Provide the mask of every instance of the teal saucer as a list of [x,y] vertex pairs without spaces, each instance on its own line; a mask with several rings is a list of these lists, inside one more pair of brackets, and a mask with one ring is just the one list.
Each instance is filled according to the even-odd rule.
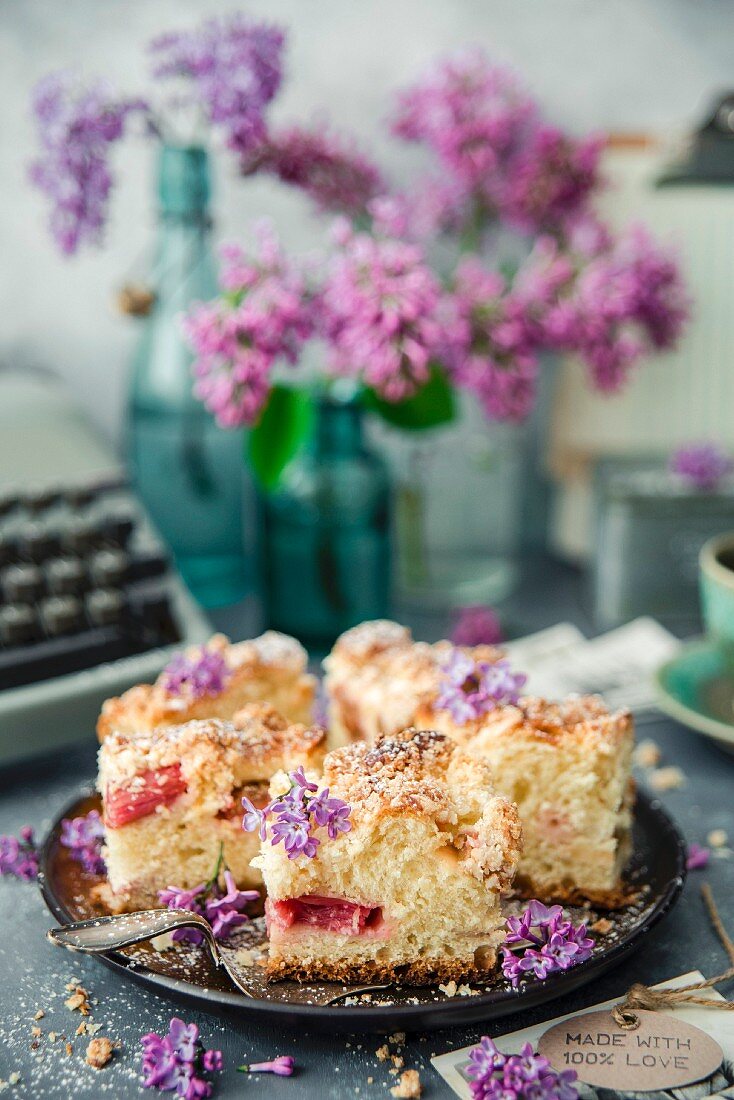
[[716,645],[704,637],[684,645],[677,655],[660,667],[656,673],[657,701],[660,709],[681,723],[713,739],[725,750],[734,753],[734,669],[726,665]]

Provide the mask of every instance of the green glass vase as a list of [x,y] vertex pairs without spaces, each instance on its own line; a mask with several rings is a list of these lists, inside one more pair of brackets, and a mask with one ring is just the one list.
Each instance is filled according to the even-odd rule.
[[267,625],[295,636],[317,652],[329,648],[339,633],[364,620],[385,617],[389,610],[390,566],[390,493],[387,470],[381,458],[368,448],[363,437],[363,408],[353,395],[345,399],[323,392],[314,397],[312,426],[307,443],[285,469],[276,490],[263,496],[264,539],[263,564]]
[[[158,184],[159,226],[155,264],[155,298],[135,352],[127,414],[127,454],[134,485],[175,558],[176,565],[196,598],[207,608],[235,602],[250,590],[254,573],[250,556],[245,553],[246,534],[254,538],[253,489],[241,464],[241,434],[220,429],[207,409],[193,396],[192,357],[181,332],[181,318],[192,302],[212,298],[217,291],[215,266],[211,250],[210,187],[208,157],[204,148],[167,146],[161,148]],[[243,517],[253,517],[245,532]]]

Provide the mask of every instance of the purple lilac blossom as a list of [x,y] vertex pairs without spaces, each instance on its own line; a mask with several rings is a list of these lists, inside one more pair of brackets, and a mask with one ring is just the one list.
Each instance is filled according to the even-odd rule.
[[155,39],[150,46],[154,61],[153,75],[158,79],[176,78],[187,82],[187,90],[181,98],[200,107],[212,125],[221,127],[226,136],[227,147],[241,155],[246,155],[266,138],[265,110],[278,91],[282,76],[282,58],[285,36],[280,28],[256,21],[241,12],[228,16],[209,20],[192,30],[168,33]]
[[221,298],[195,305],[184,320],[184,332],[194,353],[195,392],[223,428],[256,423],[270,392],[272,370],[278,360],[292,366],[296,363],[303,345],[313,332],[313,307],[303,276],[286,258],[270,228],[262,223],[257,229],[255,254],[249,258],[239,246],[231,245],[222,248],[223,265],[220,274]]
[[435,705],[439,709],[448,710],[455,722],[460,725],[477,718],[503,704],[517,704],[519,692],[526,680],[526,675],[512,671],[506,658],[495,662],[477,662],[465,652],[456,647],[443,667],[444,678],[441,683]]
[[271,1073],[281,1076],[290,1076],[294,1073],[295,1061],[292,1056],[277,1056],[272,1060],[248,1064],[238,1067],[238,1072],[253,1073]]
[[323,123],[312,127],[294,126],[268,135],[261,147],[255,149],[243,165],[244,174],[264,172],[275,176],[285,183],[301,190],[310,197],[320,212],[339,213],[354,217],[366,214],[371,201],[386,189],[378,169],[355,146],[353,141],[334,134]]
[[[244,911],[247,904],[260,898],[257,890],[239,891],[230,870],[224,870],[225,889],[223,893],[216,879],[187,890],[172,885],[157,894],[161,904],[170,909],[186,909],[205,917],[211,926],[215,939],[225,940],[239,927],[250,919]],[[197,945],[203,942],[203,933],[194,928],[175,929],[171,936],[174,941]]]
[[574,925],[572,921],[564,919],[562,906],[558,905],[548,907],[533,899],[520,917],[508,917],[506,924],[507,928],[506,945],[502,950],[503,958],[502,967],[504,975],[515,989],[523,979],[532,975],[542,981],[551,973],[566,970],[590,958],[595,941],[587,935],[586,923]]
[[687,854],[686,865],[687,870],[692,870],[705,869],[708,865],[711,855],[710,850],[694,842],[689,845]]
[[29,826],[21,828],[19,838],[9,835],[0,835],[0,875],[7,877],[14,877],[24,881],[31,881],[37,878],[39,869],[38,851],[33,831]]
[[491,607],[483,605],[474,605],[460,608],[451,633],[451,641],[457,646],[473,646],[482,644],[497,645],[502,639],[502,629],[498,615]]
[[51,201],[50,229],[61,251],[67,255],[74,254],[82,243],[99,243],[107,213],[108,201],[113,179],[108,162],[110,147],[123,136],[126,121],[132,112],[147,110],[143,101],[119,99],[105,82],[97,81],[84,85],[70,72],[54,72],[41,79],[33,91],[32,109],[38,129],[41,146],[41,155],[30,165],[30,179]]
[[531,339],[537,346],[574,352],[586,363],[593,386],[604,393],[621,389],[631,370],[646,355],[676,346],[689,314],[688,297],[676,262],[659,247],[642,227],[634,227],[614,241],[604,226],[589,217],[570,236],[566,249],[547,237],[540,239],[514,280],[512,294],[522,304]]
[[712,443],[701,443],[682,446],[675,451],[670,460],[670,470],[681,478],[689,485],[700,491],[713,491],[734,468],[734,463],[722,448]]
[[92,874],[104,874],[106,866],[101,854],[105,834],[103,822],[98,811],[92,810],[88,814],[71,819],[63,819],[60,841],[62,845],[70,849],[74,859],[81,863],[85,871]]
[[485,1036],[470,1052],[466,1073],[470,1080],[469,1084],[472,1100],[578,1100],[579,1094],[573,1083],[578,1079],[575,1070],[555,1071],[548,1059],[534,1052],[530,1043],[524,1043],[519,1054],[503,1054],[490,1038]]
[[432,216],[421,218],[430,229],[466,230],[475,235],[480,224],[498,218],[521,230],[536,233],[547,230],[562,236],[567,225],[583,215],[593,194],[600,186],[599,164],[603,143],[597,136],[576,140],[544,122],[537,104],[524,90],[513,73],[493,63],[479,50],[442,60],[423,79],[399,95],[393,130],[399,137],[428,146],[442,164],[445,174],[427,184],[419,205],[424,211],[432,206]]
[[314,835],[317,829],[326,828],[329,839],[334,840],[340,833],[350,831],[352,827],[350,819],[351,809],[347,803],[329,794],[329,787],[318,792],[318,785],[308,780],[302,766],[290,773],[290,788],[285,794],[273,800],[261,810],[257,809],[247,797],[241,799],[245,812],[241,826],[246,831],[257,831],[263,841],[267,839],[269,826],[270,843],[275,846],[282,842],[289,859],[294,859],[301,855],[311,859],[315,856],[322,840]]
[[334,229],[339,250],[333,259],[318,299],[320,328],[329,345],[329,365],[334,374],[360,378],[389,402],[398,402],[414,394],[429,378],[431,361],[438,357],[444,338],[443,327],[438,316],[443,291],[420,246],[402,240],[387,238],[378,239],[366,233],[354,233],[343,220]]
[[452,292],[446,304],[446,341],[442,358],[453,381],[476,395],[489,419],[518,422],[527,418],[534,404],[538,367],[536,329],[530,315],[531,303],[512,292],[498,272],[487,270],[476,256],[468,256],[461,261],[454,276]]
[[219,1050],[206,1050],[199,1037],[198,1027],[194,1024],[186,1024],[183,1020],[173,1017],[170,1022],[168,1034],[162,1037],[155,1033],[148,1033],[141,1037],[143,1052],[142,1068],[143,1074],[143,1087],[173,1092],[184,1100],[198,1100],[212,1095],[212,1084],[200,1074],[222,1070],[222,1056]]
[[166,691],[173,695],[189,694],[195,699],[206,696],[219,694],[225,687],[231,673],[222,654],[202,646],[196,654],[181,653],[176,655],[164,670],[162,682]]

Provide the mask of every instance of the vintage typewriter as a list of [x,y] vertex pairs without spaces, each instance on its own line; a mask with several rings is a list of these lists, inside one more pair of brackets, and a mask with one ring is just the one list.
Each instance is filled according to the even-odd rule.
[[212,629],[179,578],[168,553],[109,452],[63,388],[45,376],[0,372],[0,763],[90,738],[101,701],[136,682],[154,679],[176,648],[206,639]]

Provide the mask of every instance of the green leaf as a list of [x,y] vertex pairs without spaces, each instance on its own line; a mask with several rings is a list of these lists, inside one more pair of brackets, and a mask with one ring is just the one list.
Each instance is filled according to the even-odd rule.
[[311,430],[313,419],[312,399],[307,391],[281,385],[274,385],[257,425],[246,434],[246,455],[259,487],[266,492],[272,492],[277,486],[284,470],[305,442]]
[[431,366],[430,379],[411,397],[401,402],[391,403],[380,397],[371,389],[365,391],[365,405],[393,426],[408,430],[423,430],[451,422],[455,416],[455,401],[453,389],[443,369],[435,364]]

